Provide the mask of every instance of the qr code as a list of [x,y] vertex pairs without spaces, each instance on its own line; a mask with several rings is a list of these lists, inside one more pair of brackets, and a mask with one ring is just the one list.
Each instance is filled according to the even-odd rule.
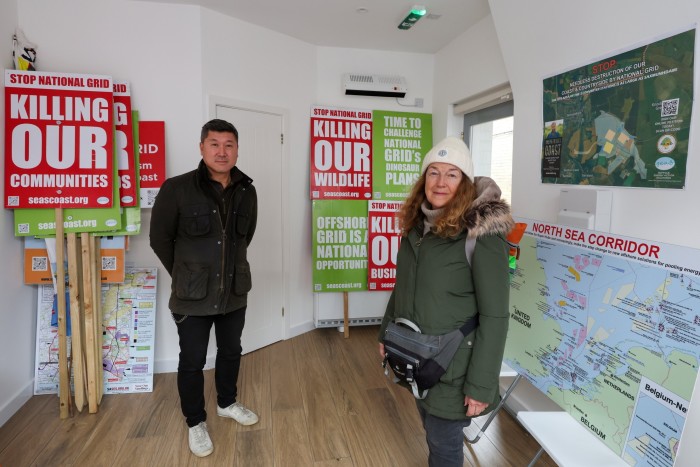
[[17,225],[18,233],[21,234],[27,234],[30,232],[30,228],[29,223],[22,223]]
[[152,208],[155,202],[156,197],[158,193],[159,189],[140,189],[140,208]]
[[18,206],[19,204],[19,196],[8,196],[7,203],[8,206]]
[[156,197],[158,193],[158,190],[150,190],[146,192],[147,198],[147,206],[153,206],[155,202]]
[[662,101],[661,117],[672,116],[678,115],[679,100],[677,97],[676,99],[666,100]]
[[315,284],[314,286],[314,290],[317,291],[321,291],[322,289],[322,285],[320,284]]
[[104,271],[113,271],[117,270],[117,262],[116,257],[112,256],[102,256],[102,268],[100,268]]
[[46,257],[32,257],[32,261],[31,270],[34,271],[47,271],[48,269],[48,258]]

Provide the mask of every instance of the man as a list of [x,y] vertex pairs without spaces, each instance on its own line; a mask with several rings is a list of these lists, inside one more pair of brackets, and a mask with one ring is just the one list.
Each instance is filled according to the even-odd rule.
[[557,125],[556,121],[552,121],[550,125],[550,131],[548,134],[546,138],[549,139],[557,138],[561,138],[561,134],[557,131]]
[[201,162],[196,170],[168,179],[163,183],[153,206],[150,225],[150,245],[172,278],[169,306],[178,331],[180,348],[177,381],[182,411],[189,429],[189,446],[194,455],[202,457],[212,454],[213,448],[206,422],[203,369],[205,364],[210,331],[214,324],[217,347],[215,366],[215,384],[217,392],[217,412],[219,416],[232,418],[242,425],[252,425],[258,421],[257,415],[236,401],[241,352],[241,338],[247,304],[247,294],[251,288],[251,275],[247,255],[247,249],[253,237],[257,219],[257,195],[251,179],[235,166],[238,158],[238,131],[227,121],[215,119],[202,126],[200,142]]

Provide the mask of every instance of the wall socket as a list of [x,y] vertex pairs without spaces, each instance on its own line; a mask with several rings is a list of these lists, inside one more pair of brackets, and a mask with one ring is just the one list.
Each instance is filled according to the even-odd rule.
[[422,98],[415,98],[414,106],[420,108],[422,108],[424,104],[424,99]]

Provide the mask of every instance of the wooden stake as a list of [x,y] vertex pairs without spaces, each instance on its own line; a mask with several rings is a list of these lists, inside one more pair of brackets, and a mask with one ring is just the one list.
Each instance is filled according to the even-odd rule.
[[101,303],[102,303],[101,280],[101,265],[100,242],[100,237],[94,236],[91,243],[91,257],[94,258],[93,265],[92,286],[93,284],[93,306],[96,319],[94,322],[95,326],[96,370],[96,385],[97,401],[98,405],[101,403],[104,390],[104,377],[102,348],[104,340],[103,335],[103,317]]
[[59,415],[61,419],[68,418],[69,413],[71,393],[70,388],[70,378],[68,368],[67,335],[66,308],[65,292],[64,243],[63,213],[62,208],[55,208],[56,237],[56,272],[57,276],[56,281],[58,334],[59,356]]
[[98,399],[96,389],[97,380],[95,358],[95,319],[93,304],[92,271],[93,267],[93,262],[90,256],[90,245],[91,241],[88,232],[81,232],[81,245],[83,277],[84,320],[85,326],[85,347],[87,374],[88,400],[88,405],[89,413],[97,413]]
[[344,292],[343,292],[344,314],[344,338],[348,338],[349,336],[349,317],[348,292],[346,291]]
[[85,373],[84,350],[82,340],[82,332],[83,323],[81,313],[80,274],[79,270],[80,264],[80,255],[78,254],[77,235],[71,232],[67,234],[67,248],[69,273],[68,277],[69,283],[71,330],[71,346],[74,394],[75,406],[78,412],[81,412],[85,404]]

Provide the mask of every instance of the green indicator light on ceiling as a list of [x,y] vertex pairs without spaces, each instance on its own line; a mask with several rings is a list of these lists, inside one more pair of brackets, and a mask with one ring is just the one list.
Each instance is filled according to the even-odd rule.
[[421,18],[428,12],[425,7],[415,5],[410,11],[408,15],[401,22],[398,27],[400,29],[405,30],[409,29]]

